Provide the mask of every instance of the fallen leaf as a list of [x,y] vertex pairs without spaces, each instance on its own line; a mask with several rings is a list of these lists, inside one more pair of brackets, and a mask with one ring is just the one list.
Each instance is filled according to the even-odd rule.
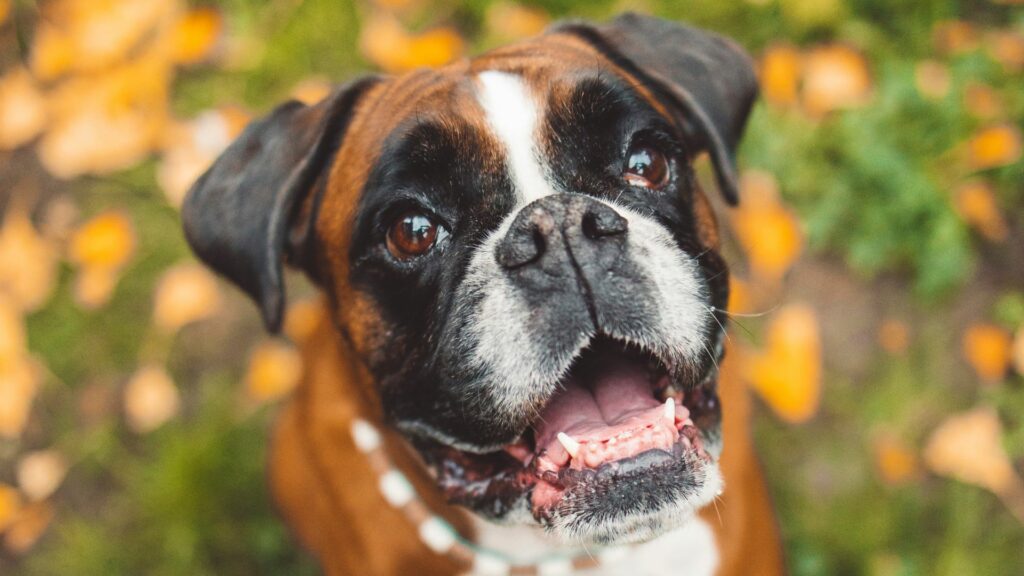
[[4,532],[14,521],[21,507],[21,497],[17,490],[8,485],[0,483],[0,533]]
[[931,472],[985,488],[997,494],[1004,494],[1013,487],[1018,480],[1002,444],[1002,428],[995,411],[987,407],[979,407],[967,412],[950,416],[932,433],[923,453],[924,461]]
[[322,320],[327,314],[321,301],[316,297],[296,302],[289,306],[285,319],[284,332],[293,342],[300,343],[307,341],[320,325]]
[[101,308],[109,302],[117,285],[119,278],[119,272],[107,268],[85,267],[78,271],[73,279],[72,290],[74,301],[85,310],[95,310]]
[[291,91],[291,97],[307,105],[313,105],[321,101],[329,95],[332,89],[332,85],[327,79],[316,77],[306,79],[297,84]]
[[878,340],[883,350],[892,355],[901,355],[906,352],[910,342],[910,329],[907,323],[901,320],[893,319],[887,319],[881,325],[878,332]]
[[944,54],[959,54],[976,49],[979,44],[979,36],[974,26],[967,22],[955,20],[939,21],[933,26],[933,41],[937,50]]
[[500,1],[490,5],[485,13],[484,23],[488,38],[493,38],[496,42],[505,43],[534,36],[543,32],[551,21],[549,15],[538,7],[520,5],[514,2]]
[[78,266],[101,269],[115,270],[124,266],[134,254],[135,246],[135,234],[131,221],[125,213],[120,211],[108,211],[94,217],[82,225],[72,236],[69,249],[69,259]]
[[803,238],[797,217],[781,204],[775,177],[765,172],[748,171],[740,178],[741,194],[745,201],[731,215],[737,239],[749,259],[752,272],[761,279],[773,282],[779,280],[789,269],[801,254]]
[[1002,115],[1004,109],[1001,98],[998,94],[992,87],[978,83],[971,83],[966,88],[964,94],[964,105],[967,111],[972,115],[977,118],[985,120],[991,120]]
[[732,274],[729,279],[729,297],[727,309],[731,314],[744,314],[754,312],[754,300],[752,292],[752,288],[749,281]]
[[11,0],[0,0],[0,25],[4,24],[9,16],[11,11]]
[[760,82],[764,99],[771,104],[778,106],[789,106],[797,103],[800,79],[803,63],[803,57],[795,47],[789,44],[776,44],[767,48],[762,57],[760,65]]
[[282,397],[292,390],[298,384],[302,371],[302,362],[301,357],[294,347],[279,341],[266,341],[256,346],[250,356],[247,373],[245,379],[248,392],[251,397],[260,402],[272,401]]
[[1021,158],[1022,146],[1020,130],[1015,126],[1006,124],[987,127],[976,134],[968,143],[968,165],[974,170],[981,170],[1013,164]]
[[813,310],[803,305],[789,305],[777,312],[767,329],[764,350],[755,353],[745,367],[746,378],[773,411],[785,421],[796,423],[807,421],[817,412],[821,391],[821,345],[817,318]]
[[20,510],[4,536],[4,547],[10,552],[16,555],[22,555],[28,552],[40,539],[52,521],[55,513],[53,506],[48,502],[37,502],[28,505]]
[[1014,340],[1013,353],[1013,364],[1015,369],[1019,375],[1024,376],[1024,325],[1017,330]]
[[979,181],[972,181],[961,185],[954,191],[954,205],[957,212],[963,220],[977,230],[987,239],[994,242],[1001,242],[1006,240],[1009,233],[1007,225],[992,188],[987,183]]
[[192,9],[187,13],[176,23],[171,34],[172,56],[175,62],[181,64],[193,64],[207,59],[213,51],[222,33],[223,27],[223,19],[221,14],[218,10],[208,7]]
[[173,332],[190,323],[210,317],[221,307],[221,297],[215,278],[204,268],[196,264],[183,264],[171,268],[164,273],[157,285],[155,297],[154,319],[157,326],[167,332]]
[[44,450],[29,453],[22,457],[17,466],[17,474],[18,484],[22,492],[32,501],[41,501],[52,495],[59,487],[65,478],[68,466],[66,461],[60,453],[54,450]]
[[26,347],[26,338],[24,322],[21,313],[8,296],[0,293],[0,436],[13,439],[19,436],[27,423],[32,403],[36,393],[39,381],[39,370],[35,362],[30,356]]
[[964,356],[980,378],[987,383],[996,383],[1005,377],[1011,361],[1011,349],[1012,343],[1010,333],[997,326],[986,324],[976,324],[969,327],[963,337],[962,343]]
[[124,408],[129,426],[137,433],[146,433],[159,428],[178,413],[180,402],[178,389],[163,367],[157,366],[147,366],[136,372],[126,386],[124,393]]
[[915,67],[915,84],[918,90],[923,96],[935,100],[939,100],[943,98],[948,94],[951,84],[951,76],[947,66],[934,60],[925,60],[918,63]]
[[248,114],[235,107],[225,107],[221,109],[206,111],[191,121],[174,124],[169,130],[164,147],[164,154],[158,167],[157,180],[170,203],[176,207],[180,206],[187,192],[192,185],[242,130],[251,118]]
[[992,58],[1001,64],[1008,73],[1017,73],[1024,70],[1024,34],[1014,31],[996,31],[989,34],[986,42],[988,51]]
[[59,254],[56,246],[38,233],[25,212],[16,206],[10,206],[7,212],[0,233],[0,291],[6,292],[11,298],[15,305],[25,312],[31,312],[38,309],[49,300],[56,287]]
[[900,439],[890,433],[885,433],[875,436],[873,443],[873,450],[875,466],[880,478],[888,485],[896,486],[905,484],[913,479],[918,474],[919,466],[916,454]]
[[862,106],[868,102],[872,84],[867,62],[859,52],[847,46],[835,44],[819,47],[810,51],[805,59],[804,78],[802,94],[804,107],[811,116],[820,116],[834,110]]
[[0,79],[0,150],[12,150],[28,142],[40,134],[46,123],[48,114],[44,97],[30,73],[21,67],[16,67]]
[[360,48],[366,58],[384,70],[390,72],[401,72],[422,67],[437,67],[452,61],[463,52],[464,44],[462,39],[453,29],[444,27],[428,31],[418,35],[409,34],[396,18],[382,14],[377,14],[368,19],[364,25],[360,37]]

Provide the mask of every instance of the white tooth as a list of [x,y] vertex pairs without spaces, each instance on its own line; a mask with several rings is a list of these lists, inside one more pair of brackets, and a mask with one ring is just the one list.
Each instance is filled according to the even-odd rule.
[[559,432],[557,435],[557,439],[563,446],[570,455],[571,457],[576,458],[580,450],[580,444],[571,437],[563,432]]
[[664,416],[668,423],[674,425],[675,421],[675,417],[676,409],[675,402],[673,398],[669,397],[666,401],[664,405]]

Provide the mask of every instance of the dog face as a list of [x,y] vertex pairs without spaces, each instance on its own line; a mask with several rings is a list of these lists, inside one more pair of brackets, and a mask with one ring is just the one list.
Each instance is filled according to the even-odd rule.
[[727,280],[711,210],[693,175],[691,161],[701,151],[709,152],[726,199],[735,201],[732,155],[757,90],[752,68],[742,51],[715,35],[645,17],[626,15],[605,26],[563,24],[539,39],[437,70],[354,82],[312,108],[289,103],[250,127],[196,184],[182,209],[187,235],[198,255],[257,299],[270,329],[279,327],[283,303],[282,260],[306,270],[330,297],[335,324],[371,373],[385,413],[421,453],[450,499],[494,520],[539,522],[563,540],[603,543],[647,539],[680,523],[719,493],[720,412],[716,390],[716,365],[721,355]]

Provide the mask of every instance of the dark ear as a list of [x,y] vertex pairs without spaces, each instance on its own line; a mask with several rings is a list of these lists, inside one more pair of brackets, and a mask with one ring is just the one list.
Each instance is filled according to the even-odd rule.
[[[183,204],[182,217],[186,238],[197,256],[213,269],[228,278],[256,301],[268,330],[275,332],[280,329],[285,301],[282,268],[285,259],[308,269],[318,197],[331,162],[340,145],[356,102],[376,78],[365,78],[342,86],[318,104],[310,106],[294,101],[281,105],[268,116],[249,125],[192,187]],[[310,222],[297,223],[300,211]]]
[[721,36],[684,25],[628,12],[607,24],[597,25],[571,22],[557,26],[553,31],[572,34],[581,37],[614,62],[646,85],[663,102],[672,108],[681,120],[687,137],[709,153],[715,168],[719,186],[727,201],[734,206],[739,200],[734,156],[750,110],[758,94],[758,84],[752,60],[738,45]]

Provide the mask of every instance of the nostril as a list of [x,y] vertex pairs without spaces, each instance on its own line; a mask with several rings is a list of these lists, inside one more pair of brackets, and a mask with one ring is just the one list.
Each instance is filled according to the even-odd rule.
[[506,269],[512,270],[529,264],[540,258],[545,250],[548,238],[555,228],[555,221],[553,216],[548,212],[538,208],[531,211],[525,218],[517,220],[498,247],[496,257],[498,264]]
[[628,220],[609,208],[602,206],[598,209],[589,211],[583,216],[582,226],[584,234],[591,239],[596,239],[623,234],[628,230]]

